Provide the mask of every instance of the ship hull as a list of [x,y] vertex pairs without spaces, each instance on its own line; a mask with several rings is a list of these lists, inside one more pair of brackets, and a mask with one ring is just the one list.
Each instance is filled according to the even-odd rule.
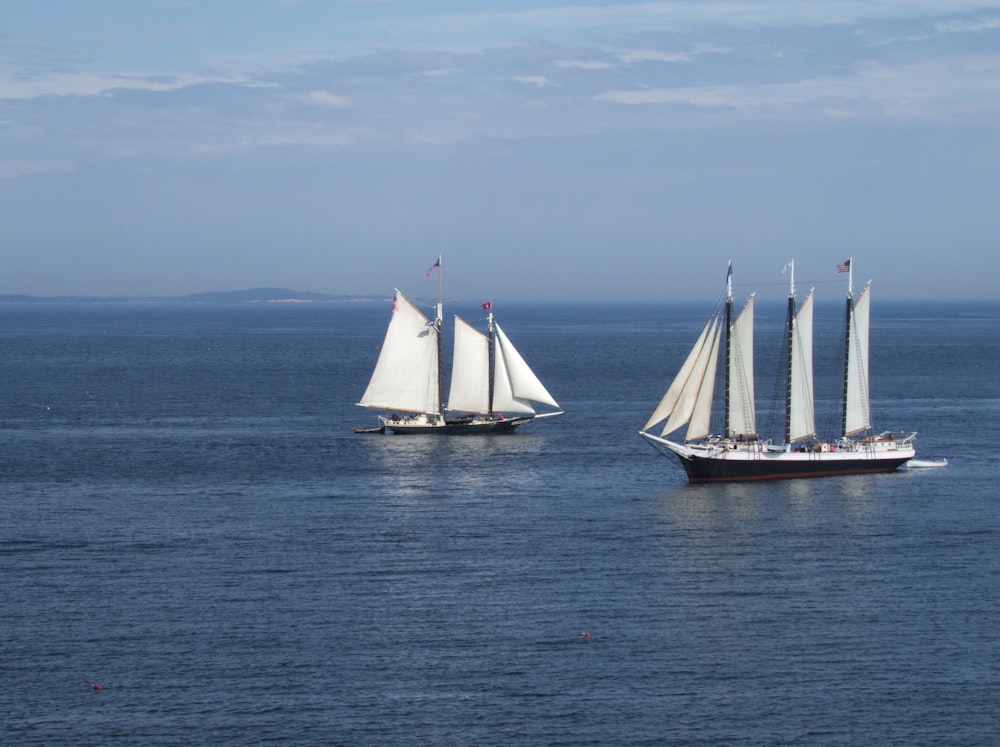
[[405,420],[395,421],[389,418],[380,418],[386,429],[397,435],[471,435],[504,434],[513,433],[517,427],[531,421],[534,417],[521,417],[519,418],[507,418],[502,420],[466,419],[447,420],[443,423],[411,422]]
[[680,444],[641,431],[642,436],[655,445],[679,459],[691,483],[759,481],[894,472],[916,455],[911,441],[915,433],[903,440],[895,440],[885,434],[881,437],[849,442],[839,447],[826,446],[816,449],[789,450],[769,447],[759,442],[718,441],[710,444]]
[[691,483],[775,480],[893,472],[909,460],[908,456],[893,456],[863,457],[844,459],[830,459],[830,455],[816,455],[814,459],[802,460],[783,458],[785,454],[757,460],[732,460],[724,458],[684,457],[677,455],[683,466]]

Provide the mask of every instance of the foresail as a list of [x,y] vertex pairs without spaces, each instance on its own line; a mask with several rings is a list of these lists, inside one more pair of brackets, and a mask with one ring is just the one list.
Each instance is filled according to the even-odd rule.
[[[681,368],[671,383],[660,402],[643,427],[642,431],[647,431],[653,426],[671,416],[676,406],[682,391],[690,377],[712,328],[713,319],[709,319]],[[687,421],[682,421],[675,427],[679,427]],[[662,436],[671,431],[664,430]]]
[[693,441],[707,437],[710,432],[710,421],[714,387],[721,337],[717,331],[714,343],[710,349],[710,353],[704,373],[701,378],[702,382],[696,398],[686,436],[686,441]]
[[439,412],[437,336],[439,332],[434,325],[413,303],[397,290],[393,303],[393,311],[378,360],[367,389],[358,404],[367,407],[425,413]]
[[863,432],[871,428],[868,369],[869,350],[870,284],[868,284],[854,303],[850,316],[847,348],[845,420],[845,435],[851,435]]
[[731,437],[756,435],[753,355],[754,351],[754,296],[751,295],[740,314],[732,325],[730,340],[729,371],[729,421],[726,434]]
[[546,404],[558,409],[558,404],[533,372],[501,329],[499,325],[495,325],[496,344],[493,410],[497,412],[505,411],[535,413],[530,403],[535,402]]
[[813,437],[815,432],[814,396],[813,385],[813,292],[811,289],[800,306],[794,318],[791,340],[791,372],[789,392],[789,441],[793,442]]
[[448,404],[448,409],[454,411],[484,414],[489,412],[489,341],[487,337],[460,318],[455,316],[455,345]]
[[[690,371],[690,375],[682,382],[675,405],[661,435],[665,435],[690,422],[694,413],[702,388],[706,389],[707,403],[710,409],[714,379],[708,379],[709,364],[712,363],[712,372],[714,376],[714,363],[717,359],[720,340],[720,332],[723,322],[717,318],[712,319],[707,337],[703,336],[704,344],[698,349],[696,357]],[[693,431],[689,427],[688,438],[697,438],[697,435],[692,435]]]

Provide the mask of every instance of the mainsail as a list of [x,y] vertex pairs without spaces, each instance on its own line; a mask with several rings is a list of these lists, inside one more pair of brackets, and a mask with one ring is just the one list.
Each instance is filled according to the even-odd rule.
[[434,323],[397,289],[393,303],[393,312],[375,368],[368,386],[358,404],[366,407],[423,413],[436,413],[440,412],[438,345],[439,332]]
[[485,415],[491,413],[534,414],[533,401],[559,408],[558,404],[527,364],[497,323],[491,325],[495,332],[494,347],[493,397],[491,403],[489,390],[490,370],[490,339],[456,315],[455,348],[448,404],[447,410]]
[[868,377],[869,338],[870,283],[868,283],[857,300],[848,299],[848,331],[846,340],[845,390],[843,436],[849,436],[864,432],[872,427],[870,409]]
[[757,435],[756,426],[753,359],[754,351],[754,297],[752,294],[730,329],[730,335],[728,369],[728,419],[726,430],[726,437],[749,437]]
[[455,320],[455,345],[451,380],[448,401],[448,409],[457,412],[464,412],[481,414],[490,412],[489,391],[489,341],[487,337],[456,315]]
[[789,337],[790,344],[789,351],[788,419],[786,438],[788,443],[815,437],[815,425],[813,379],[813,293],[811,289],[793,317]]

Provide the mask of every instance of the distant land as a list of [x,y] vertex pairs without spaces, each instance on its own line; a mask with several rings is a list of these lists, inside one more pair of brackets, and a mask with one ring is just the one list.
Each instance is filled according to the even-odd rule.
[[256,288],[245,290],[199,293],[178,296],[136,297],[123,296],[101,297],[69,296],[49,297],[14,294],[0,294],[0,303],[188,303],[211,304],[268,303],[312,303],[385,301],[387,296],[339,295],[327,294],[278,288]]

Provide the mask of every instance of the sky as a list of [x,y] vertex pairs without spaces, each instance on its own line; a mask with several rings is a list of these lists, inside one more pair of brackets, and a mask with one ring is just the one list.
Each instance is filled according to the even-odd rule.
[[816,284],[818,296],[843,297],[835,265],[852,256],[857,284],[872,278],[875,297],[905,299],[1000,298],[1000,0],[668,0],[663,2],[371,0],[5,0],[0,35],[0,295],[160,296],[272,286],[326,293],[428,295],[427,268],[442,255],[446,297],[544,301],[711,300],[719,297],[729,259],[737,289],[780,298],[788,284],[781,269],[794,258],[798,286]]

